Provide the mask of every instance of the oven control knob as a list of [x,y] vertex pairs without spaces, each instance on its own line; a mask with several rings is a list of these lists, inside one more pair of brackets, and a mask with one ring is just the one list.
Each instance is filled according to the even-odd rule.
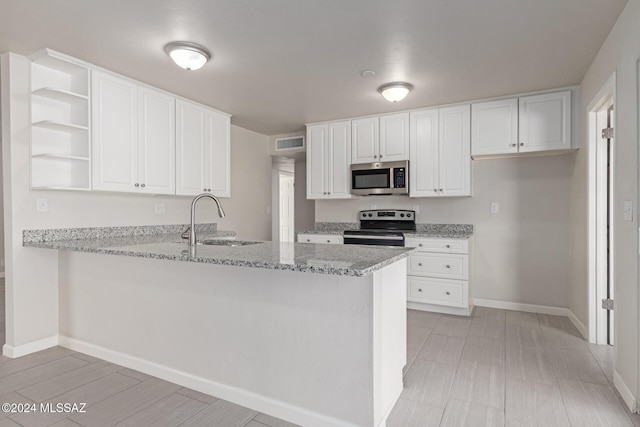
[[362,217],[366,217],[366,213],[362,213]]
[[406,214],[402,213],[401,212],[400,217],[404,217],[405,215]]
[[408,219],[409,218],[411,217],[411,213],[407,213],[406,215]]
[[373,216],[371,212],[370,214],[369,212],[368,217],[372,217]]

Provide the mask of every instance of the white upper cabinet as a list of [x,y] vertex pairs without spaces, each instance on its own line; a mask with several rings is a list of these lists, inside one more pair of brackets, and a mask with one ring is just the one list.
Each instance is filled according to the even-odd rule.
[[518,152],[518,98],[509,99],[472,104],[472,155],[488,155],[495,154],[514,153]]
[[230,117],[223,114],[194,103],[182,100],[176,100],[176,195],[195,195],[205,192],[209,192],[219,197],[230,197]]
[[140,188],[140,182],[138,178],[138,86],[129,80],[110,74],[95,70],[92,74],[92,142],[93,164],[93,189],[107,191],[138,192]]
[[470,172],[471,168],[470,137],[470,105],[459,106],[440,109],[439,114],[439,195],[444,196],[471,196],[471,179]]
[[408,160],[409,150],[409,113],[402,113],[398,114],[380,116],[379,120],[380,130],[380,139],[379,160],[384,162],[391,161],[399,161]]
[[571,149],[571,91],[528,96],[519,98],[520,117],[519,130],[519,152],[529,152]]
[[483,156],[508,155],[518,153],[543,153],[549,151],[568,150],[572,148],[571,131],[571,91],[563,91],[488,102],[477,103],[472,105],[472,157]]
[[379,117],[369,117],[371,118],[356,119],[351,122],[352,130],[352,164],[377,162],[379,154]]
[[351,198],[350,187],[351,141],[351,121],[344,121],[325,124],[307,126],[307,199],[332,199]]
[[175,194],[175,161],[174,98],[162,92],[138,85],[130,80],[99,71],[94,71],[92,75],[92,98],[93,186],[94,190],[126,192],[139,192],[155,194]]
[[471,165],[470,150],[470,105],[464,105],[448,108],[424,110],[411,112],[410,119],[411,124],[410,141],[410,197],[471,196],[471,182],[470,169]]
[[400,113],[352,120],[352,164],[408,160],[409,156],[409,113]]
[[437,196],[439,187],[438,167],[439,159],[438,155],[439,135],[439,130],[438,109],[425,110],[412,112],[410,116],[410,154],[409,175],[410,183],[409,188],[411,197],[426,197]]
[[175,98],[167,94],[144,87],[140,87],[138,92],[139,112],[139,170],[138,175],[142,191],[157,194],[175,194]]

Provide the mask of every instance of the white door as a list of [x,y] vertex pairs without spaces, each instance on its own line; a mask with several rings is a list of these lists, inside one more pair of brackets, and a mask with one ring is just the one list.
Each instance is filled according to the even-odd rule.
[[140,183],[138,177],[138,130],[137,85],[131,81],[106,73],[94,71],[92,75],[92,127],[93,189],[98,190],[128,192],[138,192]]
[[175,194],[175,97],[147,88],[139,88],[139,178],[141,191],[156,194]]
[[207,155],[208,163],[208,181],[207,190],[216,196],[221,197],[230,197],[230,117],[214,111],[208,111],[206,114],[208,147],[209,151]]
[[343,121],[328,124],[328,157],[327,180],[328,184],[327,191],[328,198],[351,198],[350,166],[351,162],[351,121]]
[[370,163],[379,161],[379,117],[367,118],[352,120],[352,164],[363,163]]
[[388,115],[381,116],[379,120],[380,134],[380,141],[379,160],[384,162],[391,161],[403,161],[409,159],[409,113],[402,113],[398,114]]
[[411,123],[410,142],[409,187],[411,197],[432,197],[438,195],[438,140],[439,136],[438,127],[438,109],[431,109],[411,112],[410,119]]
[[528,96],[519,98],[519,152],[528,152],[571,149],[571,91],[565,91],[556,93]]
[[284,242],[294,242],[294,178],[293,174],[280,172],[279,175],[279,184],[280,188],[279,197],[279,241]]
[[203,192],[207,188],[206,164],[207,166],[206,110],[200,106],[181,100],[176,100],[176,195],[197,195]]
[[472,132],[471,136],[472,150],[472,155],[485,155],[515,153],[518,151],[518,102],[516,98],[472,104]]
[[439,191],[440,196],[471,196],[471,179],[470,175],[471,169],[470,144],[470,105],[452,107],[440,109],[439,114]]
[[317,199],[326,198],[327,188],[326,176],[327,176],[328,151],[327,147],[328,143],[328,125],[314,125],[307,127],[307,160],[306,164],[307,170],[307,199]]

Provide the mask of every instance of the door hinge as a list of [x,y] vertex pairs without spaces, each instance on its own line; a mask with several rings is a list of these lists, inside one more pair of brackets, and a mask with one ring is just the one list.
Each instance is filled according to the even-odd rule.
[[603,129],[602,130],[602,139],[613,139],[614,137],[614,128],[608,127]]
[[614,300],[612,299],[602,299],[602,309],[609,310],[614,310]]

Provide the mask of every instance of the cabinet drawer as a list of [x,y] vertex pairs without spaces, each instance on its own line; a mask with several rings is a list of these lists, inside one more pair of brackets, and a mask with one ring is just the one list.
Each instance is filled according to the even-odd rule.
[[343,236],[337,235],[329,235],[307,234],[298,234],[298,243],[315,243],[336,244],[343,244]]
[[462,280],[468,280],[468,259],[467,255],[455,254],[420,253],[410,255],[409,260],[408,274],[412,275],[434,277]]
[[465,297],[467,293],[467,282],[459,281],[452,281],[433,279],[425,279],[408,277],[408,299],[412,301],[443,305],[457,306],[459,307],[467,305]]
[[418,248],[420,251],[429,252],[461,253],[465,254],[468,253],[468,239],[462,239],[420,238],[412,237],[407,237],[405,240],[405,246]]

